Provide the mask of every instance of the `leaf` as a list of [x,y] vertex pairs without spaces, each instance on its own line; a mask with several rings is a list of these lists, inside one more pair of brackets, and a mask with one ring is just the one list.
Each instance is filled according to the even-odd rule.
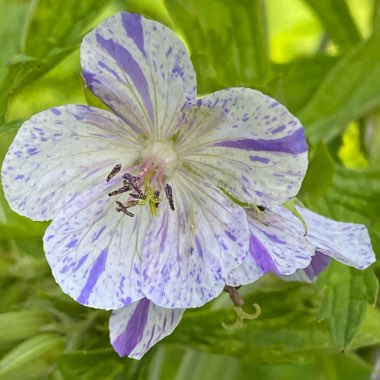
[[332,57],[320,54],[306,58],[302,57],[288,64],[280,65],[275,66],[279,77],[274,87],[273,96],[280,101],[293,113],[298,113],[302,108],[311,98],[329,71],[337,61],[337,57]]
[[11,97],[18,93],[23,87],[39,78],[46,73],[64,58],[80,46],[79,44],[83,36],[88,29],[95,15],[105,7],[106,3],[100,0],[91,0],[79,3],[73,0],[61,1],[39,0],[30,17],[26,21],[27,30],[21,54],[16,61],[8,65],[7,73],[0,88],[0,123],[7,119],[7,110]]
[[265,85],[270,75],[270,66],[268,57],[267,34],[265,26],[265,15],[264,2],[257,0],[242,0],[238,2],[231,0],[195,0],[190,2],[185,0],[166,0],[165,3],[175,25],[182,33],[190,50],[192,60],[197,74],[199,93],[208,93],[221,88],[232,86],[246,86],[261,87]]
[[165,338],[165,342],[178,343],[197,350],[213,353],[220,353],[233,356],[245,362],[274,364],[293,363],[304,364],[311,361],[315,352],[333,348],[325,323],[317,323],[314,305],[312,307],[309,300],[313,298],[313,292],[311,287],[298,284],[284,284],[280,289],[258,289],[245,298],[245,311],[251,311],[249,306],[256,302],[261,306],[261,314],[256,320],[243,322],[243,326],[232,330],[223,328],[221,323],[233,323],[236,316],[231,309],[203,310],[196,312],[186,312],[179,326],[170,337]]
[[380,219],[378,210],[380,210],[380,170],[358,170],[348,169],[336,166],[335,173],[331,186],[323,196],[309,196],[303,192],[300,195],[302,200],[305,205],[315,211],[333,219],[341,221],[365,224],[369,230],[374,251],[380,253]]
[[0,316],[0,346],[6,346],[12,343],[17,342],[35,335],[40,331],[41,327],[45,325],[49,322],[51,322],[51,318],[48,314],[32,310],[24,310],[15,312],[1,313]]
[[343,49],[352,48],[361,41],[361,38],[354,22],[351,16],[345,0],[305,0],[320,18],[325,28],[327,33],[335,43]]
[[361,117],[376,107],[380,106],[380,32],[375,34],[348,54],[341,58],[324,79],[311,99],[298,115],[305,127],[307,136],[313,144],[319,141],[329,142],[341,132],[349,122]]
[[31,338],[18,345],[4,356],[0,361],[0,376],[4,376],[21,369],[26,366],[42,359],[51,358],[61,352],[62,352],[64,345],[63,337],[55,334],[43,334]]
[[314,147],[309,163],[308,171],[302,184],[302,191],[312,196],[319,196],[324,194],[329,188],[332,183],[335,172],[335,165],[331,157],[325,144],[319,143]]
[[346,349],[358,331],[361,324],[365,317],[368,303],[374,304],[376,300],[378,289],[378,282],[371,269],[363,271],[359,271],[336,262],[332,262],[327,269],[323,272],[318,281],[319,286],[325,289],[326,294],[319,316],[320,320],[327,319],[330,334],[335,344],[342,350]]

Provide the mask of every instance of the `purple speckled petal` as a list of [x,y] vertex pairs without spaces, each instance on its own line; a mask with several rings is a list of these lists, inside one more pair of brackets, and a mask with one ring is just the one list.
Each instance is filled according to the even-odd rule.
[[254,210],[247,211],[250,231],[251,234],[249,252],[241,265],[230,273],[227,284],[233,286],[237,286],[253,282],[266,273],[271,272],[280,275],[289,275],[294,273],[297,269],[304,268],[308,266],[314,253],[314,246],[307,241],[303,235],[298,233],[298,229],[295,228],[279,215],[268,209],[261,213],[260,219]]
[[107,19],[85,37],[81,46],[81,62],[84,76],[88,86],[96,95],[139,133],[160,139],[175,134],[181,109],[188,103],[194,103],[196,92],[196,79],[194,70],[188,54],[183,43],[173,32],[163,25],[157,22],[145,19],[139,15],[123,12],[112,16]]
[[172,181],[175,211],[171,211],[165,203],[160,204],[160,214],[152,222],[148,230],[144,245],[142,264],[144,268],[143,277],[143,291],[145,296],[161,307],[177,308],[198,307],[202,305],[218,295],[222,290],[229,272],[240,264],[247,252],[249,236],[248,226],[245,211],[227,198],[216,188],[189,174],[179,173]]
[[[358,224],[338,222],[322,216],[301,207],[296,207],[306,221],[308,228],[307,239],[315,246],[317,251],[345,264],[360,269],[365,269],[375,261],[375,255],[372,248],[367,228],[363,225]],[[272,208],[274,211],[280,214],[301,231],[303,231],[302,223],[287,210],[280,206]]]
[[125,201],[125,194],[111,198],[106,194],[117,185],[118,180],[114,179],[110,183],[99,185],[85,192],[63,208],[46,231],[44,238],[44,249],[55,279],[63,291],[80,303],[92,307],[106,309],[118,309],[138,300],[143,297],[141,290],[141,255],[143,240],[151,218],[148,207],[136,207],[133,211],[136,217],[130,217],[115,211],[115,200]]
[[68,105],[41,112],[24,123],[18,132],[4,160],[2,168],[2,180],[5,194],[12,209],[21,214],[36,220],[48,220],[53,218],[69,201],[92,185],[103,182],[114,165],[119,164],[128,165],[136,159],[141,144],[138,139],[126,124],[116,116],[106,111],[85,106],[73,105]]
[[211,180],[218,186],[222,187],[239,199],[246,202],[268,206],[281,203],[295,196],[298,192],[307,168],[307,146],[302,125],[287,109],[271,98],[257,91],[245,88],[232,88],[213,93],[198,100],[196,107],[186,113],[182,122],[182,128],[177,140],[179,154],[184,157],[184,161],[202,176]]
[[310,265],[304,269],[297,270],[295,273],[289,276],[282,276],[283,279],[287,281],[292,281],[312,283],[321,272],[327,267],[331,260],[332,259],[328,256],[316,251],[315,255],[312,258]]
[[144,297],[143,299],[124,308],[113,311],[109,325],[111,342],[115,350],[121,357],[126,356],[132,358],[139,359],[154,345],[167,336],[170,335],[179,323],[185,310],[183,309],[168,309],[157,306]]

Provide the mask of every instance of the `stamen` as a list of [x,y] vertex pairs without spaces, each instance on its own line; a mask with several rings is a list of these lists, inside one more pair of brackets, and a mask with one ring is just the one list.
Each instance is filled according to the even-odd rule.
[[165,187],[165,192],[167,199],[168,199],[170,208],[174,211],[175,210],[174,205],[173,194],[172,187],[168,184],[166,184]]
[[131,174],[127,173],[126,172],[123,176],[123,177],[127,182],[136,192],[137,193],[141,196],[144,195],[139,187],[138,188],[137,181],[141,178],[133,176]]
[[131,217],[134,217],[134,214],[127,210],[127,207],[122,204],[121,202],[117,201],[116,202],[119,207],[117,208],[116,209],[117,212],[122,212],[127,215]]
[[131,190],[131,187],[129,185],[125,185],[127,186],[124,186],[120,188],[109,193],[108,192],[108,196],[110,196],[110,197],[115,195],[120,194],[127,192]]
[[146,199],[146,195],[141,192],[138,194],[132,193],[128,194],[133,198],[137,199],[144,200]]
[[111,171],[109,175],[107,177],[106,182],[108,182],[120,171],[122,166],[121,164],[117,164]]

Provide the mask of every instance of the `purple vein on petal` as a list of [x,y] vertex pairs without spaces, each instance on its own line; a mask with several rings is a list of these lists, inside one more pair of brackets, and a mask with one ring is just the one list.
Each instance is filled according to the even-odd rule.
[[308,148],[306,142],[303,128],[300,128],[291,134],[282,138],[269,140],[263,139],[249,139],[227,140],[221,141],[214,144],[214,146],[218,146],[232,148],[255,151],[260,151],[279,152],[293,154],[298,154],[306,152]]
[[108,254],[108,248],[105,248],[101,253],[94,263],[91,269],[85,285],[80,294],[77,301],[82,304],[87,304],[91,293],[95,286],[99,277],[104,271],[107,258]]
[[257,264],[262,270],[265,273],[271,272],[279,274],[279,272],[271,257],[268,252],[264,246],[257,237],[252,234],[250,236],[250,241],[249,248],[250,254],[254,257]]
[[133,39],[136,45],[144,56],[147,57],[144,47],[144,34],[141,22],[141,16],[139,15],[127,13],[123,12],[121,15],[123,26],[128,36]]
[[152,102],[150,96],[149,88],[147,80],[140,66],[129,52],[129,51],[114,41],[105,39],[98,32],[96,35],[97,42],[118,62],[122,69],[128,74],[135,86],[138,90],[150,117],[150,118],[153,123],[153,107]]
[[143,338],[145,326],[146,326],[148,317],[148,313],[150,302],[148,299],[144,298],[145,299],[140,300],[123,333],[120,335],[118,337],[113,344],[114,347],[117,352],[122,355],[128,355],[137,345],[141,340]]

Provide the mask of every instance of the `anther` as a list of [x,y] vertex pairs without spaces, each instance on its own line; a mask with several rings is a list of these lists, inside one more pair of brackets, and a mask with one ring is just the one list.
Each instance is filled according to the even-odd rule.
[[[137,193],[141,196],[143,195],[143,194],[140,188],[138,187],[136,182],[141,178],[130,175],[132,174],[127,173],[126,172],[123,176],[123,177],[127,182],[136,192]],[[124,182],[125,184],[125,181]]]
[[109,182],[121,169],[121,164],[116,164],[118,165],[115,165],[113,169],[112,169],[110,173],[107,177],[106,182]]
[[120,188],[109,193],[108,192],[108,196],[110,196],[110,197],[115,195],[120,194],[127,192],[131,190],[131,187],[129,185],[125,185],[127,186],[124,186]]
[[117,201],[116,202],[119,207],[116,208],[117,213],[118,212],[122,212],[127,215],[131,217],[134,217],[134,214],[129,211],[128,211],[127,207],[122,204],[121,202]]
[[170,208],[174,211],[175,210],[174,205],[173,194],[172,187],[168,184],[166,184],[165,187],[165,192],[167,199],[168,199]]
[[146,199],[146,195],[144,194],[140,191],[140,193],[130,193],[129,195],[133,198],[137,199],[144,200]]

